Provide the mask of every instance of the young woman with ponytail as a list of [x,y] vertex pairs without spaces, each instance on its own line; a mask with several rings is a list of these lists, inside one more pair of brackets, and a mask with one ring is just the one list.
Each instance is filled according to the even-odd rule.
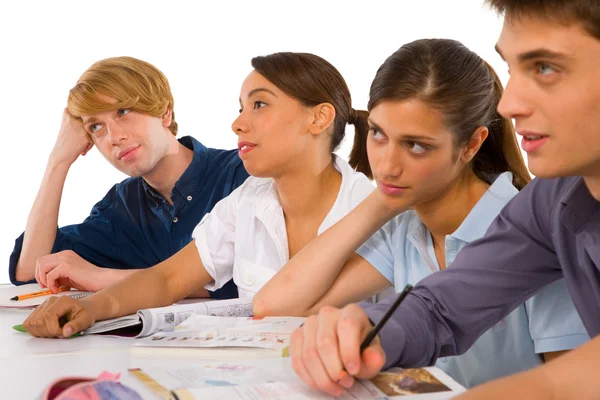
[[[352,109],[349,90],[342,76],[330,63],[315,55],[300,53],[277,53],[252,59],[253,70],[243,83],[240,96],[240,114],[231,126],[238,137],[239,155],[251,177],[230,195],[219,202],[194,230],[192,242],[166,261],[146,270],[134,273],[124,280],[81,301],[52,299],[36,310],[25,322],[25,326],[33,335],[46,337],[67,336],[86,328],[96,321],[134,313],[140,309],[170,305],[203,287],[219,288],[233,277],[241,297],[251,297],[293,256],[306,244],[335,223],[370,194],[375,187],[365,175],[352,169],[349,164],[332,153],[342,141],[348,122],[355,126],[357,136],[364,137],[368,129],[365,114]],[[67,322],[62,328],[57,321],[63,316]]]
[[[325,306],[341,306],[366,299],[392,285],[400,292],[407,283],[415,284],[424,277],[451,265],[459,250],[468,243],[481,238],[500,211],[530,180],[510,121],[501,117],[496,110],[503,89],[494,70],[477,55],[458,42],[442,39],[414,41],[403,46],[386,60],[377,73],[370,90],[368,135],[355,139],[350,162],[376,180],[377,190],[338,223],[308,245],[270,280],[253,299],[256,315],[310,315]],[[562,351],[574,348],[589,339],[563,281],[559,281],[540,292],[487,332],[462,356],[441,358],[436,364],[465,386],[472,386],[488,380],[534,367]],[[310,356],[309,349],[320,346],[305,339],[306,354],[295,354],[297,361]],[[317,320],[310,318],[306,324],[313,324]],[[326,349],[319,348],[319,353],[326,354]]]

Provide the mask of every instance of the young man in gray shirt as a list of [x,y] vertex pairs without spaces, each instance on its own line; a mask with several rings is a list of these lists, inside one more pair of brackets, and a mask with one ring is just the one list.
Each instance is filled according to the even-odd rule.
[[[310,385],[336,395],[353,383],[353,377],[371,377],[383,368],[394,366],[408,367],[432,365],[438,357],[464,353],[478,337],[542,287],[564,277],[588,333],[592,338],[600,332],[600,136],[597,131],[600,120],[600,3],[591,0],[549,1],[487,0],[488,4],[505,15],[504,25],[496,49],[509,66],[510,79],[498,109],[501,114],[514,120],[528,158],[529,168],[537,177],[508,204],[488,230],[486,236],[463,249],[450,268],[422,280],[393,315],[371,346],[360,355],[359,349],[362,339],[387,310],[394,299],[378,304],[351,305],[341,309],[325,308],[316,316],[311,317],[293,336],[291,353],[295,370]],[[552,374],[549,384],[520,387],[538,396],[582,394],[581,385],[556,384],[568,381],[558,375],[556,365],[586,365],[588,355],[578,350],[542,367],[543,373],[508,382],[535,382],[542,375]],[[584,346],[588,353],[600,350],[600,338]],[[357,232],[374,231],[373,220],[364,220],[365,227],[355,228]],[[494,393],[492,385],[492,392],[478,392],[479,397]],[[571,383],[579,377],[573,373]]]

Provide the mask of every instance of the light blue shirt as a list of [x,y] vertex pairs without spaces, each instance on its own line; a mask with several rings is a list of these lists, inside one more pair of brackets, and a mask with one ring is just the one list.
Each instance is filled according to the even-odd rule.
[[[500,377],[526,370],[542,364],[541,353],[573,349],[590,339],[575,308],[564,281],[560,280],[546,287],[481,336],[467,352],[459,356],[440,358],[436,365],[464,386],[469,387]],[[391,220],[356,251],[384,275],[400,291],[409,283],[413,285],[423,278],[439,270],[430,233],[413,210],[404,213]],[[483,236],[491,223],[501,210],[518,192],[512,183],[512,174],[508,172],[499,175],[457,230],[445,238],[445,251],[446,265],[450,267],[457,254],[466,244]]]

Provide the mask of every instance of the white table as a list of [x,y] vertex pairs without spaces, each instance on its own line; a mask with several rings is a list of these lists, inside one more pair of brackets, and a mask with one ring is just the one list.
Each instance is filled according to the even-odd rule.
[[[128,373],[128,368],[141,368],[155,366],[171,366],[192,365],[203,360],[243,359],[249,356],[242,353],[220,353],[217,348],[213,353],[208,349],[169,349],[165,351],[132,346],[134,339],[91,335],[65,339],[57,339],[35,338],[26,333],[16,331],[11,327],[23,322],[32,310],[0,308],[0,399],[36,399],[50,383],[59,378],[69,376],[97,377],[101,372],[121,373],[120,382],[136,390],[145,399],[159,399],[136,379]],[[12,285],[0,285],[0,297],[7,297],[5,293]]]

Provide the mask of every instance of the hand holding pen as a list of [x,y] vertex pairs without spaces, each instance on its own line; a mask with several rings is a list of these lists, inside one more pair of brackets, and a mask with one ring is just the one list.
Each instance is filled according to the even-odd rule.
[[303,327],[293,332],[290,350],[292,364],[297,374],[310,386],[334,396],[340,396],[346,388],[351,387],[354,383],[355,378],[362,379],[370,378],[378,374],[385,363],[385,354],[381,346],[377,334],[413,287],[408,284],[404,290],[396,299],[382,319],[374,327],[362,308],[355,304],[348,305],[342,309],[336,309],[332,307],[323,307],[318,314],[308,318]]

